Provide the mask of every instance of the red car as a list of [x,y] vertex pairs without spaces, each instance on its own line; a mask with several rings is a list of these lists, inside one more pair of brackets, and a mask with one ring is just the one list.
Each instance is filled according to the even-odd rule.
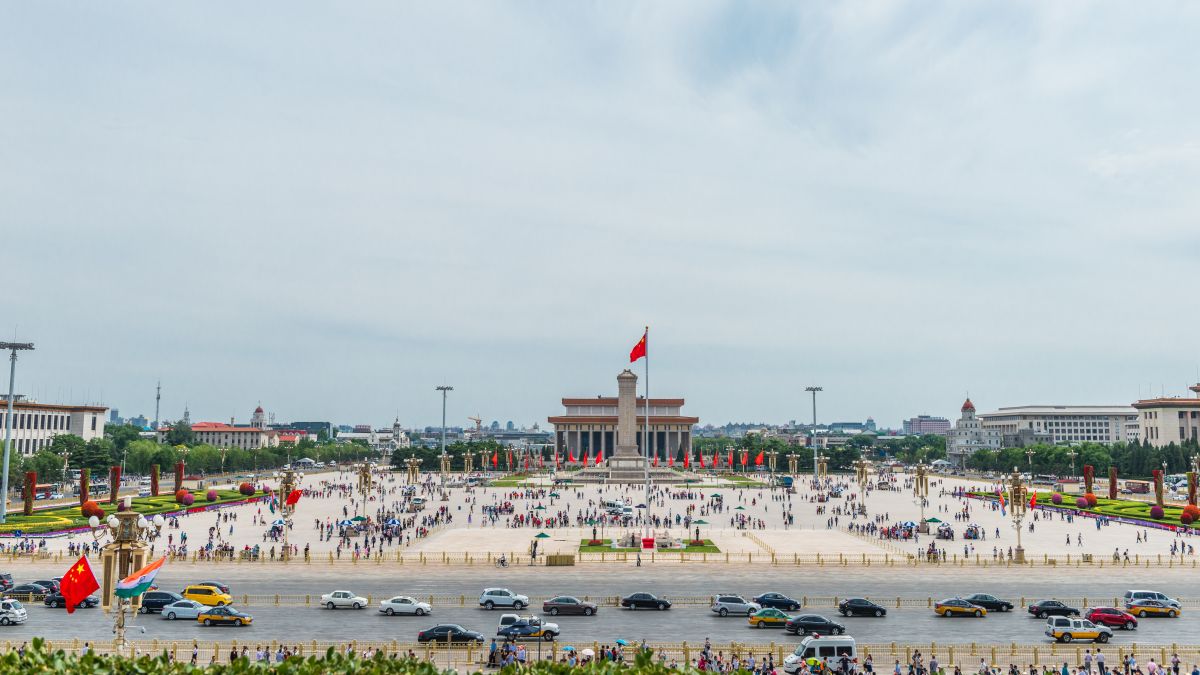
[[1096,625],[1102,625],[1123,628],[1127,630],[1131,630],[1137,627],[1138,623],[1137,619],[1131,614],[1120,609],[1109,607],[1097,607],[1091,609],[1088,613],[1086,618]]

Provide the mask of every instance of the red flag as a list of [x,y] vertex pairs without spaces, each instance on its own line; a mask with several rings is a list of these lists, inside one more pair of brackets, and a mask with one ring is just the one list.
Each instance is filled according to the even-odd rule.
[[600,466],[603,461],[603,449],[598,449],[595,458],[595,465]]
[[492,459],[492,463],[494,468],[498,467],[498,451],[494,451]]
[[748,461],[748,452],[743,452],[741,459],[741,464],[744,468],[747,465]]
[[632,349],[630,353],[630,363],[634,362],[647,355],[647,343],[648,329],[636,345]]
[[561,457],[556,451],[555,456],[555,462],[556,468],[560,467],[561,465]]
[[94,592],[99,589],[99,585],[86,557],[82,557],[65,573],[60,582],[60,589],[68,614],[73,613],[76,606]]
[[690,468],[690,451],[685,451],[683,463],[684,468]]
[[572,451],[569,451],[569,455],[568,460],[569,463],[574,463],[576,460],[574,456]]
[[712,468],[719,468],[720,464],[720,457],[719,452],[714,452],[714,456],[712,462]]
[[1035,508],[1036,506],[1037,496],[1037,492],[1035,491],[1032,496],[1030,503],[1030,508]]
[[760,451],[757,455],[755,459],[755,465],[760,467],[763,463],[764,459],[764,452]]
[[655,467],[657,467],[659,462],[659,458],[657,454],[654,456],[653,465]]
[[302,493],[300,489],[295,489],[288,495],[285,501],[286,505],[290,506],[294,506],[301,499]]
[[588,467],[589,455],[587,452],[583,452],[582,455],[582,463],[583,467]]
[[702,453],[701,452],[698,456],[700,469],[701,468],[705,468],[704,458]]
[[728,457],[727,466],[732,467],[733,467],[734,463],[733,453],[731,449],[728,452]]
[[673,453],[668,456],[668,465],[669,467],[674,465],[674,458],[675,454]]

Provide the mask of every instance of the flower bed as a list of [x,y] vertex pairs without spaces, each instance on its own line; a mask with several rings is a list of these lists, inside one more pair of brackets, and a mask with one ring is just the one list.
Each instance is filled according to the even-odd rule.
[[[1133,523],[1160,528],[1173,530],[1183,528],[1194,529],[1193,525],[1183,521],[1181,517],[1186,507],[1167,505],[1163,507],[1161,517],[1156,518],[1158,505],[1148,502],[1120,499],[1114,500],[1096,497],[1094,506],[1086,508],[1079,505],[1078,496],[1038,491],[1036,508],[1051,511],[1064,511],[1093,517],[1102,516],[1121,522]],[[995,493],[973,492],[968,495],[976,499],[997,500]]]
[[[84,531],[88,529],[87,518],[82,515],[78,503],[40,512],[30,516],[10,514],[6,523],[0,526],[0,535],[11,535],[16,531],[26,534],[57,535],[73,531]],[[217,490],[217,500],[201,507],[186,508],[177,503],[175,494],[166,494],[155,497],[132,497],[132,510],[147,516],[162,514],[166,517],[201,511],[253,502],[261,500],[265,496],[247,497],[234,490]],[[100,503],[99,507],[103,512],[102,519],[117,511],[117,504]]]

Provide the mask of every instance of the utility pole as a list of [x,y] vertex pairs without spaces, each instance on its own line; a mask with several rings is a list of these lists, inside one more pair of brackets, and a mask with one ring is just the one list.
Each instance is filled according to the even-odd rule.
[[5,435],[2,466],[3,474],[0,480],[0,523],[6,522],[9,485],[9,473],[11,442],[15,393],[15,370],[18,351],[35,349],[33,343],[0,342],[0,350],[10,350],[10,379],[7,403],[7,413],[5,421]]
[[813,441],[814,483],[817,479],[818,471],[817,472],[816,429],[817,422],[816,407],[816,398],[817,392],[823,391],[823,387],[817,386],[809,386],[805,388],[805,392],[811,392],[812,396],[812,426],[813,424],[812,435]]
[[[442,393],[443,397],[441,433],[441,457],[444,458],[446,454],[446,404],[448,392],[453,390],[452,386],[442,385],[435,388]],[[445,464],[442,460],[441,482],[443,489],[445,485]]]
[[155,415],[154,430],[157,432],[160,422],[159,413],[160,415],[161,387],[161,380],[158,380],[156,387],[156,400]]

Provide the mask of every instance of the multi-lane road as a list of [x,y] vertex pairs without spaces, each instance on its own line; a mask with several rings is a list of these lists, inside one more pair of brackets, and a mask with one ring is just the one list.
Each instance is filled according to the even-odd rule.
[[[467,606],[437,604],[432,617],[385,617],[376,609],[332,611],[316,607],[253,605],[244,608],[255,616],[255,624],[246,629],[201,627],[190,621],[169,621],[154,615],[137,617],[134,624],[146,627],[144,637],[137,628],[131,637],[151,639],[205,639],[261,641],[352,640],[414,640],[418,630],[440,622],[454,622],[493,636],[502,610],[486,611],[473,604],[484,587],[501,586],[535,598],[563,594],[611,597],[644,590],[669,598],[691,597],[730,592],[751,596],[772,589],[795,597],[866,596],[878,599],[947,597],[985,591],[1017,603],[1022,598],[1114,598],[1130,588],[1153,588],[1170,594],[1185,595],[1185,575],[1177,573],[1104,577],[1091,574],[1071,578],[1039,579],[1037,575],[997,575],[957,573],[934,575],[890,574],[884,570],[763,568],[743,569],[714,566],[680,568],[584,567],[559,569],[519,568],[395,569],[394,573],[361,574],[349,567],[293,566],[271,570],[182,565],[168,568],[159,576],[160,586],[168,591],[202,579],[217,579],[230,585],[234,594],[318,595],[339,588],[380,599],[399,594],[419,596],[466,596]],[[679,605],[667,612],[636,612],[603,606],[595,617],[556,617],[564,642],[605,641],[615,639],[662,641],[701,640],[767,642],[797,640],[778,630],[749,629],[745,617],[718,618],[704,605]],[[1019,608],[1011,613],[992,613],[984,619],[938,617],[925,607],[890,608],[886,618],[841,618],[830,605],[801,610],[825,615],[847,625],[848,633],[865,642],[1027,642],[1043,640],[1043,623]],[[29,602],[30,617],[26,625],[0,628],[0,639],[19,640],[35,636],[103,640],[111,637],[100,610],[79,610],[73,616]],[[1179,619],[1144,619],[1136,632],[1116,631],[1114,643],[1200,642],[1200,613],[1186,610]],[[17,567],[18,583],[26,580]]]

